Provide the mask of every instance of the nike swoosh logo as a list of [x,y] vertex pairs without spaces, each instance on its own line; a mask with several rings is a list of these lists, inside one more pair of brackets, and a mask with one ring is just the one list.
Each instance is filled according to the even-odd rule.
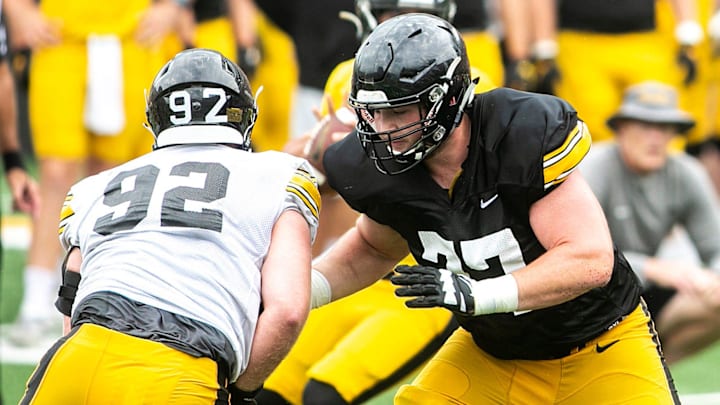
[[605,351],[612,346],[619,342],[619,340],[615,340],[603,346],[601,346],[598,342],[596,345],[596,349],[597,353],[601,353]]
[[487,208],[490,204],[491,204],[498,198],[498,194],[496,194],[487,200],[485,200],[481,198],[480,203],[480,208],[483,209]]

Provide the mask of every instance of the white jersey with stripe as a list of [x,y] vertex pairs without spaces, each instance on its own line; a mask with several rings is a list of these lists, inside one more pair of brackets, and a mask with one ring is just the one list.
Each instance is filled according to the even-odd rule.
[[268,251],[274,223],[285,210],[296,210],[306,218],[313,240],[317,229],[320,199],[315,180],[306,161],[280,152],[251,153],[221,145],[183,145],[159,149],[115,168],[84,179],[72,187],[63,206],[59,231],[63,248],[79,246],[83,256],[82,277],[75,303],[79,303],[89,294],[100,291],[111,291],[136,301],[209,324],[221,331],[231,342],[241,369],[233,371],[235,379],[246,367],[261,303],[260,272]]

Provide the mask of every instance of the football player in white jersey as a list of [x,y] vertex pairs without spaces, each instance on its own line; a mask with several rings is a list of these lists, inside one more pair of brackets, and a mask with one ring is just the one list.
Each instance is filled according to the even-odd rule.
[[147,99],[147,119],[155,138],[154,151],[117,167],[82,180],[71,188],[62,209],[59,232],[61,244],[68,253],[64,278],[56,305],[66,316],[66,334],[47,352],[29,381],[22,403],[120,403],[207,404],[252,403],[252,396],[294,343],[309,311],[311,245],[316,232],[320,202],[316,182],[304,160],[279,152],[250,153],[250,136],[258,110],[243,70],[219,53],[204,49],[192,49],[179,53],[158,72]]

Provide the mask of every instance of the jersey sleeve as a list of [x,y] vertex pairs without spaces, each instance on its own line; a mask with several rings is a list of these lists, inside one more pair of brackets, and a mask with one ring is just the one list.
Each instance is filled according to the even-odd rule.
[[310,226],[311,237],[314,242],[319,221],[319,214],[321,207],[321,200],[317,182],[307,162],[303,162],[300,166],[296,168],[286,187],[285,209],[292,209],[297,211],[302,214]]
[[87,188],[89,184],[94,177],[90,177],[72,186],[66,196],[60,211],[59,225],[58,232],[61,245],[65,251],[69,250],[71,247],[80,245],[79,235],[78,231],[81,214],[83,207],[83,198],[89,195]]
[[[549,139],[549,149],[543,156],[543,175],[544,189],[547,190],[562,183],[577,167],[590,150],[591,142],[591,137],[586,125],[582,120],[577,120],[577,123],[566,134],[560,133],[554,138]],[[559,143],[562,142],[559,146],[555,147],[552,143]]]
[[551,191],[565,180],[578,166],[591,147],[591,137],[586,125],[578,116],[576,111],[564,100],[550,95],[522,92],[509,89],[498,89],[479,96],[483,104],[481,115],[484,147],[497,159],[498,169],[498,184],[509,186],[528,206]]

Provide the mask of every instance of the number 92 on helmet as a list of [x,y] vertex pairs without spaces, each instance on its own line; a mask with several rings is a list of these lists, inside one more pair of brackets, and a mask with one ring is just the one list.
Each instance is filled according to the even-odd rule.
[[147,99],[146,112],[147,121],[155,139],[154,148],[182,144],[231,144],[245,150],[250,150],[251,133],[257,117],[257,107],[246,75],[236,64],[214,50],[195,48],[181,51],[162,67],[153,80]]

